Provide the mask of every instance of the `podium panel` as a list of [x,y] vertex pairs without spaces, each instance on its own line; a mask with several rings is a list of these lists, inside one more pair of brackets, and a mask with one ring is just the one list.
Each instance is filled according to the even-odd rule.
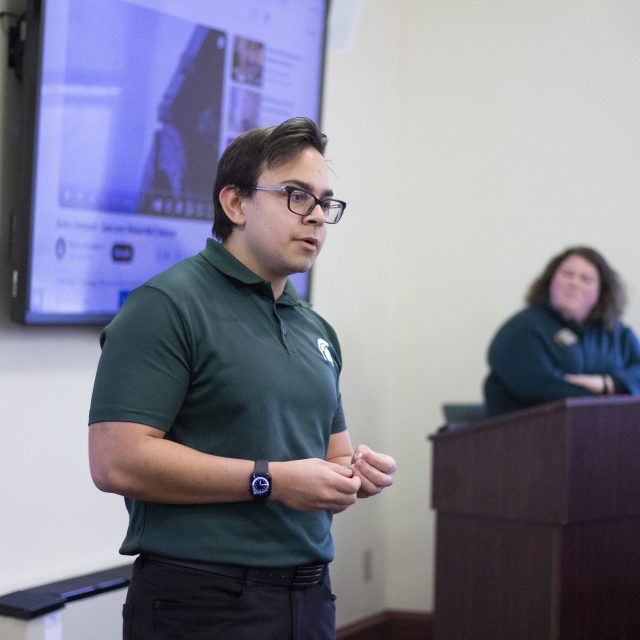
[[433,506],[436,510],[436,576],[434,628],[435,640],[640,640],[640,400],[629,397],[567,399],[452,429],[444,429],[433,437]]

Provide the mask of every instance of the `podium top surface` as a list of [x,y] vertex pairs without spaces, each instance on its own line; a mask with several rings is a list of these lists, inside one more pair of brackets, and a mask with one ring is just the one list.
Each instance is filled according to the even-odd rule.
[[598,409],[605,407],[619,408],[624,407],[640,407],[640,396],[619,395],[617,396],[583,396],[566,398],[507,413],[497,416],[484,418],[468,422],[457,423],[453,422],[444,424],[436,433],[428,436],[428,440],[436,440],[442,436],[449,437],[453,435],[468,435],[478,429],[495,428],[526,422],[533,418],[576,410],[593,408]]

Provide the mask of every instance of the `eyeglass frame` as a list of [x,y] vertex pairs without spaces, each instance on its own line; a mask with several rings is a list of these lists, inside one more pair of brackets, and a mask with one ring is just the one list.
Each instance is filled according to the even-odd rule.
[[[291,185],[254,185],[249,189],[260,191],[278,191],[287,193],[287,208],[293,213],[304,218],[310,215],[316,206],[320,205],[322,211],[327,224],[337,224],[342,217],[347,205],[344,201],[333,198],[318,198],[312,193],[303,188]],[[291,196],[294,191],[299,191],[308,195],[314,200],[306,213],[300,213],[291,209]],[[328,220],[323,204],[328,202],[331,203],[338,203],[341,207],[340,212],[336,220],[332,221]]]

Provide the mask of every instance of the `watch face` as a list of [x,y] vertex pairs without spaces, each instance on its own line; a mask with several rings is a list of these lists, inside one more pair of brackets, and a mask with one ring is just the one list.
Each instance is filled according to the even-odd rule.
[[270,485],[269,481],[266,477],[262,476],[257,476],[252,479],[251,485],[252,495],[257,496],[268,494],[270,489]]

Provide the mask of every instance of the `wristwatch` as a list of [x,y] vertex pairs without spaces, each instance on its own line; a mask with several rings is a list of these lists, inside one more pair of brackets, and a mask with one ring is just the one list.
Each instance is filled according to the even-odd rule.
[[250,483],[249,488],[251,496],[257,501],[266,501],[271,492],[272,486],[272,480],[271,475],[268,470],[268,460],[256,460],[254,470],[250,477]]

